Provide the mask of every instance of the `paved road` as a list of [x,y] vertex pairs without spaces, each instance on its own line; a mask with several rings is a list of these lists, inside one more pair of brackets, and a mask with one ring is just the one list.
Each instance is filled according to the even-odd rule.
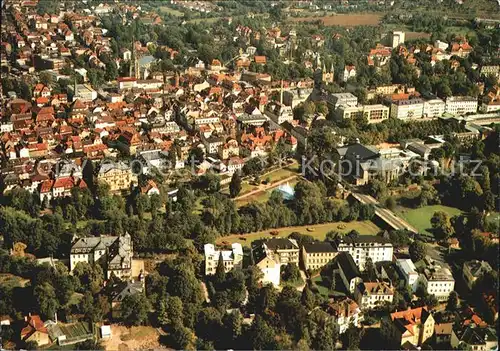
[[365,195],[360,193],[354,193],[353,191],[352,195],[359,201],[364,204],[371,204],[375,206],[375,214],[378,216],[393,228],[396,229],[405,229],[413,232],[418,234],[418,230],[407,222],[394,214],[393,212],[386,208],[381,205],[376,199],[369,195]]

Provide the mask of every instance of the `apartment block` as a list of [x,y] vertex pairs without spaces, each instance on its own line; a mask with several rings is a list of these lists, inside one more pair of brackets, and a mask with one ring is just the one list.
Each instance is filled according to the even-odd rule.
[[337,243],[337,250],[347,252],[351,255],[355,263],[359,268],[360,270],[364,270],[366,261],[369,257],[373,263],[384,261],[392,261],[393,253],[393,246],[388,239],[378,236],[364,235],[360,235],[354,238],[344,237]]
[[390,113],[391,117],[405,120],[409,120],[418,119],[423,117],[424,105],[424,101],[418,97],[414,99],[406,99],[393,101],[391,104]]
[[436,117],[440,117],[445,113],[445,109],[446,105],[444,101],[440,99],[432,99],[424,102],[423,113],[424,117],[431,118]]
[[445,112],[455,115],[463,115],[469,113],[477,113],[478,105],[478,99],[474,97],[468,96],[453,96],[446,99],[446,103]]
[[306,270],[317,270],[323,267],[329,263],[337,254],[337,250],[333,247],[331,243],[325,242],[314,242],[316,243],[307,244],[303,245],[302,250],[302,259],[304,266]]

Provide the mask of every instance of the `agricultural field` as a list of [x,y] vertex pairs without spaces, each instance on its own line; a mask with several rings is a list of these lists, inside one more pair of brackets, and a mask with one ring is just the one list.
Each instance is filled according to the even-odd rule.
[[230,244],[235,243],[239,243],[245,246],[250,247],[252,241],[260,239],[270,238],[273,237],[270,232],[275,231],[279,233],[275,236],[286,237],[292,233],[297,232],[309,235],[318,240],[324,240],[328,231],[337,231],[342,233],[346,233],[352,230],[357,230],[360,234],[369,235],[376,235],[380,230],[380,228],[370,221],[356,221],[352,222],[335,222],[312,225],[288,227],[275,229],[270,229],[258,232],[246,234],[237,234],[221,237],[215,242],[220,245],[224,242]]
[[325,26],[342,26],[346,27],[365,26],[378,26],[383,15],[382,13],[367,13],[365,14],[338,14],[329,16],[317,17],[304,17],[290,18],[291,21],[296,22],[308,22],[321,20]]
[[424,234],[433,235],[432,231],[432,227],[430,221],[435,212],[442,211],[450,215],[450,217],[461,214],[463,212],[456,208],[447,206],[439,205],[435,205],[431,206],[426,206],[421,208],[411,209],[401,207],[396,210],[396,213],[401,217],[407,221],[413,226],[418,229],[419,232]]

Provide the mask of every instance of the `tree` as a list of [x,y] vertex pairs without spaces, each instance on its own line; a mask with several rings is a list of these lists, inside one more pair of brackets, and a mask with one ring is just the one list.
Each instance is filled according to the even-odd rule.
[[451,291],[449,296],[448,299],[446,309],[449,311],[454,311],[457,309],[458,305],[458,296],[456,292],[455,291]]
[[249,341],[252,348],[256,350],[267,350],[276,349],[275,332],[261,316],[257,314],[250,328],[249,333]]
[[368,277],[369,281],[375,281],[376,279],[376,273],[375,266],[371,258],[369,257],[368,257],[365,262],[365,271]]
[[121,317],[124,322],[128,325],[132,325],[137,326],[143,324],[147,320],[149,311],[151,308],[150,302],[144,294],[140,293],[135,293],[137,294],[128,295],[123,299],[120,306],[121,312]]
[[172,346],[176,349],[189,350],[195,349],[194,348],[195,336],[193,332],[188,328],[184,326],[180,323],[175,323],[172,328],[171,333],[170,333],[173,344]]
[[37,285],[34,290],[34,297],[36,302],[37,308],[41,315],[45,319],[50,319],[54,318],[56,312],[59,307],[59,303],[56,296],[55,290],[49,282],[45,282],[40,285]]
[[46,71],[42,72],[41,71],[39,78],[40,76],[40,82],[46,86],[50,86],[50,85],[52,82],[53,81],[52,76],[49,72],[44,72]]
[[293,282],[293,283],[297,282],[301,282],[302,280],[299,268],[298,268],[297,264],[293,263],[288,263],[286,266],[282,266],[282,270],[281,275],[283,280],[287,282]]
[[316,298],[314,294],[311,290],[309,286],[310,285],[306,283],[306,285],[303,290],[302,292],[301,301],[304,306],[309,310],[311,310],[315,307],[316,303]]
[[198,183],[199,187],[209,193],[214,193],[220,190],[220,179],[218,175],[208,172],[201,176]]
[[237,170],[233,175],[229,186],[230,194],[231,197],[234,198],[239,194],[242,188],[242,182],[240,174]]
[[359,350],[359,347],[363,330],[358,328],[352,324],[351,324],[347,330],[345,334],[346,334],[347,345],[346,349],[349,350]]
[[393,210],[396,208],[396,203],[395,199],[391,196],[386,199],[385,204],[388,209]]
[[409,253],[412,260],[412,261],[416,262],[422,260],[426,255],[426,248],[425,244],[421,241],[415,240],[409,247]]
[[381,200],[380,199],[386,196],[387,192],[387,185],[382,181],[377,179],[373,179],[369,181],[367,185],[367,189],[368,193],[377,199]]
[[446,213],[442,211],[436,211],[431,219],[431,223],[433,228],[439,239],[444,240],[453,234],[454,230],[450,220],[450,216]]
[[86,262],[78,262],[73,271],[73,275],[79,279],[82,287],[84,291],[89,289],[92,293],[96,293],[100,290],[104,280],[104,276],[102,268],[99,264],[95,264],[91,265]]
[[214,277],[214,280],[217,286],[225,282],[226,278],[225,268],[224,263],[223,255],[221,251],[220,253],[216,270]]
[[191,149],[188,156],[188,160],[195,165],[200,164],[204,161],[205,155],[203,151],[200,147],[195,147]]

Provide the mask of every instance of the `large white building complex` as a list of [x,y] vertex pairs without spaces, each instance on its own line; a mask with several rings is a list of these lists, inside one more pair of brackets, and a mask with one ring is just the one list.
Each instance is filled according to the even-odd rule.
[[455,115],[461,115],[469,113],[477,113],[478,105],[478,99],[474,97],[468,96],[453,96],[446,99],[446,107],[445,112]]
[[392,261],[393,255],[393,245],[386,239],[380,236],[360,235],[356,238],[344,237],[337,244],[337,250],[350,253],[355,263],[359,268],[360,270],[364,270],[366,261],[369,257],[373,263],[384,261]]
[[413,98],[415,99],[397,100],[392,102],[391,107],[391,117],[405,120],[423,118],[424,102],[422,99],[418,98]]
[[131,277],[133,249],[133,244],[130,234],[127,233],[122,236],[111,236],[91,237],[81,238],[73,243],[70,254],[70,271],[73,271],[77,264],[81,262],[92,264],[96,263],[101,265],[107,279],[113,274],[119,278],[126,279]]
[[231,250],[216,250],[213,244],[204,244],[205,268],[205,275],[211,275],[215,274],[220,257],[222,256],[225,272],[227,272],[235,268],[242,268],[243,258],[243,250],[241,244],[237,243],[233,243],[231,246]]

